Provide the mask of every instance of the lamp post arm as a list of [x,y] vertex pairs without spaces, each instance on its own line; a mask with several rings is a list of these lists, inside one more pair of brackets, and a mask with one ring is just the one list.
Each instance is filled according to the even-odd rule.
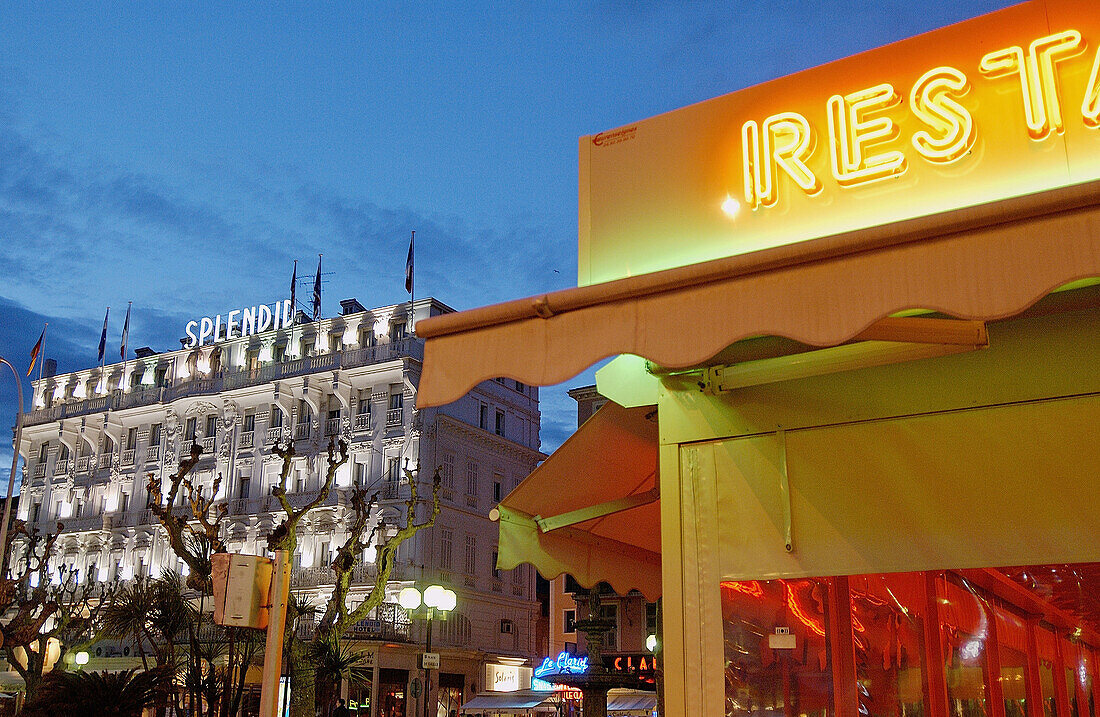
[[16,383],[18,399],[18,408],[13,449],[13,454],[9,480],[7,488],[2,524],[0,528],[0,550],[4,550],[4,555],[0,560],[0,577],[6,576],[8,556],[7,545],[7,536],[10,519],[13,490],[16,473],[18,466],[19,452],[23,423],[23,397],[22,386],[19,374],[11,363],[0,356],[0,362],[9,367],[13,374]]

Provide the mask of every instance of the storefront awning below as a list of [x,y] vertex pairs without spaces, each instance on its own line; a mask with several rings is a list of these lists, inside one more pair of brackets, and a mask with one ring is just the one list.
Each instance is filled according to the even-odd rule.
[[417,397],[418,407],[442,405],[456,400],[480,381],[505,376],[534,385],[561,383],[603,358],[623,354],[639,355],[667,369],[700,365],[735,342],[753,336],[783,336],[814,347],[835,346],[852,339],[880,319],[907,309],[929,309],[959,318],[987,321],[1014,316],[1053,290],[1075,280],[1100,277],[1100,181],[1078,185],[704,263],[582,287],[423,320],[415,328],[426,341],[424,366]]
[[656,693],[632,690],[613,690],[608,694],[607,711],[608,715],[616,715],[620,717],[641,717],[652,714],[657,702]]
[[460,713],[466,714],[481,713],[493,714],[514,712],[521,713],[529,711],[554,711],[555,707],[550,702],[554,697],[553,693],[525,691],[512,692],[490,693],[479,694],[460,708]]
[[567,572],[586,588],[604,580],[622,594],[636,588],[653,601],[660,593],[660,521],[658,493],[657,417],[655,407],[624,408],[610,401],[592,416],[562,446],[502,501],[490,515],[499,522],[498,568],[511,569],[522,563],[532,563],[544,577],[551,578]]

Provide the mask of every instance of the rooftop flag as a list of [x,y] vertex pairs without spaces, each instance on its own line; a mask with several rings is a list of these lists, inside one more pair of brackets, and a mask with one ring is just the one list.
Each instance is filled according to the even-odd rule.
[[98,360],[101,364],[104,359],[106,343],[107,329],[109,313],[109,306],[107,308],[98,348]]
[[126,359],[126,350],[128,339],[128,331],[129,327],[132,302],[128,302],[127,312],[124,323],[124,327],[122,335],[120,350],[120,357],[124,362]]
[[318,256],[318,264],[313,291],[313,320],[316,321],[320,317],[321,305],[321,253]]
[[296,297],[296,267],[297,261],[295,259],[290,289],[291,316],[290,321],[292,323],[297,312]]
[[27,373],[28,378],[33,371],[43,345],[45,332],[48,322],[44,327],[39,339],[33,347],[30,357],[30,364]]
[[405,270],[405,287],[407,292],[412,296],[413,290],[414,264],[414,246],[415,232],[413,230],[410,241]]

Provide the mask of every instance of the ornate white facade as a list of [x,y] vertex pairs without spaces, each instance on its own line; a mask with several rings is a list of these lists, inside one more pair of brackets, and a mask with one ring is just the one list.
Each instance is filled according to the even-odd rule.
[[[349,441],[349,462],[340,468],[330,498],[301,523],[291,588],[322,596],[332,587],[331,556],[343,541],[351,488],[358,484],[381,493],[381,507],[391,523],[402,519],[409,488],[400,467],[420,465],[421,496],[430,496],[432,475],[438,466],[443,474],[442,511],[435,526],[402,545],[390,588],[425,581],[442,581],[458,593],[458,611],[445,625],[437,624],[433,641],[443,654],[442,672],[463,673],[466,690],[476,689],[480,665],[499,656],[537,658],[533,636],[537,610],[533,570],[528,565],[506,573],[494,571],[497,531],[486,513],[540,461],[538,390],[509,379],[486,382],[453,404],[439,409],[414,409],[424,342],[409,334],[409,303],[368,310],[348,299],[343,315],[246,336],[222,336],[218,343],[141,357],[114,364],[45,378],[34,383],[34,410],[26,416],[20,452],[27,460],[18,516],[49,532],[64,524],[57,557],[86,580],[115,581],[182,568],[147,505],[146,482],[150,472],[167,479],[196,440],[204,449],[194,474],[209,493],[217,475],[222,478],[216,499],[227,502],[226,537],[232,551],[264,555],[267,534],[283,515],[271,493],[282,463],[271,449],[276,438],[293,437],[297,454],[287,485],[290,502],[301,505],[315,497],[323,480],[329,439],[336,435]],[[419,644],[423,630],[393,604],[356,628],[357,636],[390,644],[378,654],[383,667],[404,667],[400,643]],[[415,319],[452,310],[431,298],[414,302]],[[369,548],[353,582],[373,582],[373,551]]]

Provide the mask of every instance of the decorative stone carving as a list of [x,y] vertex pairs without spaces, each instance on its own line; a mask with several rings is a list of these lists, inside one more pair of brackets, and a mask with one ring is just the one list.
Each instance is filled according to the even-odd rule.
[[198,416],[207,414],[217,412],[218,408],[212,403],[205,401],[198,401],[185,411],[185,416],[188,417]]

